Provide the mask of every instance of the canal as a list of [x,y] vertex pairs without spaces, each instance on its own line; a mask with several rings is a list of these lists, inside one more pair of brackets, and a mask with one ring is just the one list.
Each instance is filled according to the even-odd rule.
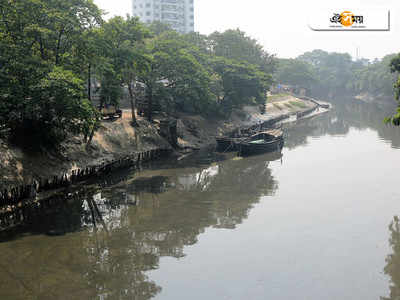
[[[318,300],[357,299],[364,300],[397,299],[400,294],[400,226],[396,216],[400,214],[400,186],[397,171],[400,164],[400,128],[387,127],[381,120],[391,112],[377,105],[343,100],[329,113],[286,126],[286,144],[281,154],[268,154],[241,159],[232,154],[221,154],[204,151],[189,156],[179,161],[165,161],[153,164],[140,172],[120,172],[100,189],[86,193],[73,203],[62,205],[45,218],[39,217],[30,226],[2,236],[0,242],[0,299],[173,299],[212,300],[231,299]],[[93,202],[100,213],[93,222]]]

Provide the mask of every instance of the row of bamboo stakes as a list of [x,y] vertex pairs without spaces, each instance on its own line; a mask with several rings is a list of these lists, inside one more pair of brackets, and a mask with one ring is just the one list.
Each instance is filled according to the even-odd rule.
[[147,151],[134,153],[123,158],[112,161],[108,163],[102,163],[101,165],[91,166],[81,169],[74,170],[69,173],[65,173],[60,176],[54,176],[53,178],[33,180],[31,184],[11,188],[0,191],[0,208],[10,206],[16,206],[22,202],[29,201],[39,193],[45,191],[53,190],[70,186],[77,183],[85,181],[89,179],[110,174],[112,172],[122,168],[135,167],[139,168],[141,164],[147,162],[158,159],[170,151],[166,149],[154,149]]

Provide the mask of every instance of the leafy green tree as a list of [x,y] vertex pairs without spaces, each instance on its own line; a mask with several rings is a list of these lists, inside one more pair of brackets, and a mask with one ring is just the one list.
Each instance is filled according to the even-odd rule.
[[287,84],[294,86],[298,86],[311,89],[311,87],[317,83],[317,76],[315,71],[312,65],[306,62],[296,59],[279,59],[277,70],[274,77],[276,82]]
[[216,56],[226,57],[225,58],[248,63],[259,67],[261,71],[271,75],[276,70],[276,61],[274,55],[271,55],[264,50],[263,46],[258,43],[257,40],[253,39],[238,29],[234,30],[228,30],[222,33],[218,32],[211,34],[208,38],[209,47]]
[[[400,76],[398,76],[398,78],[394,85],[395,94],[395,98],[398,102],[398,106],[395,114],[392,116],[385,119],[385,122],[390,123],[396,126],[400,126]],[[392,59],[390,63],[390,68],[392,72],[397,74],[400,73],[400,54],[399,54],[393,58]]]
[[319,79],[318,84],[314,85],[313,90],[317,95],[328,96],[332,98],[335,95],[347,94],[349,92],[348,87],[348,83],[354,79],[353,64],[350,54],[335,53],[331,53],[321,50],[313,50],[313,51],[305,53],[297,58],[300,60],[310,64],[314,68],[316,76]]
[[57,128],[56,133],[61,133],[60,140],[64,139],[68,132],[78,134],[82,133],[87,137],[92,134],[93,130],[97,125],[98,115],[89,102],[85,97],[85,91],[83,82],[71,71],[65,70],[61,67],[55,67],[52,72],[48,73],[46,77],[41,80],[38,85],[34,87],[35,96],[36,101],[30,103],[33,105],[28,105],[27,110],[31,112],[30,120],[36,119],[42,124],[46,124],[40,126],[41,131],[46,130],[52,133],[52,128]]
[[272,77],[259,70],[257,66],[244,62],[239,62],[220,57],[216,57],[213,62],[217,80],[220,80],[220,91],[218,94],[218,102],[223,106],[225,113],[230,113],[233,108],[252,103],[263,104],[266,102],[266,94],[272,82]]
[[101,34],[103,42],[102,45],[107,58],[108,67],[103,70],[101,85],[101,104],[109,104],[118,105],[120,99],[122,95],[122,88],[127,87],[128,89],[132,113],[132,124],[137,125],[135,113],[136,107],[136,101],[134,93],[136,81],[136,75],[134,65],[136,59],[140,59],[137,53],[137,49],[136,44],[143,43],[145,38],[151,37],[149,30],[142,25],[137,18],[127,16],[126,18],[120,17],[114,17],[104,24],[101,29]]
[[[386,96],[393,97],[393,86],[396,80],[395,74],[391,73],[390,66],[391,61],[396,55],[387,55],[381,60],[377,60],[371,63],[365,63],[360,66],[355,66],[354,79],[352,80],[353,88],[356,93],[367,93],[373,96],[377,97]],[[355,65],[357,62],[354,62]]]
[[183,37],[185,41],[196,47],[197,51],[198,49],[202,55],[205,55],[209,57],[214,54],[211,49],[210,44],[210,42],[208,36],[200,34],[201,33],[195,32],[186,33]]
[[[94,108],[87,104],[87,98],[82,89],[84,75],[79,71],[76,58],[79,52],[82,34],[101,23],[101,11],[95,6],[91,0],[76,0],[72,2],[68,2],[57,0],[32,0],[20,1],[10,0],[0,2],[0,13],[2,20],[0,24],[0,57],[1,67],[0,72],[1,100],[0,121],[2,126],[10,129],[11,134],[14,138],[22,135],[35,138],[35,145],[41,142],[52,143],[58,143],[68,132],[83,133],[85,127],[91,127],[86,122],[96,120]],[[93,120],[86,119],[88,115],[93,116]]]
[[108,59],[104,50],[105,47],[103,37],[102,39],[101,31],[100,27],[94,27],[84,32],[81,36],[77,45],[77,49],[76,53],[77,55],[73,57],[74,61],[72,65],[76,67],[75,72],[77,73],[81,73],[87,83],[87,96],[90,102],[93,103],[93,93],[92,86],[96,79],[96,75],[101,74],[109,67]]
[[173,31],[172,27],[168,24],[157,21],[154,21],[154,22],[148,25],[149,30],[156,36],[160,35],[166,32]]
[[135,61],[135,70],[138,80],[145,88],[146,100],[148,105],[147,110],[147,116],[149,120],[152,120],[153,105],[155,100],[159,102],[170,99],[169,103],[163,103],[166,105],[172,105],[177,109],[195,112],[202,112],[207,105],[211,102],[212,96],[210,90],[210,75],[207,71],[192,54],[196,49],[192,46],[184,41],[181,36],[173,32],[167,32],[147,41],[145,45],[139,49],[141,58]]

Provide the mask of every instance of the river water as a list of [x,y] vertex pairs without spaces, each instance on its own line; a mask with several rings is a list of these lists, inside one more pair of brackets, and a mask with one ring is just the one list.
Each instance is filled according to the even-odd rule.
[[[159,162],[140,172],[126,171],[115,176],[113,182],[73,203],[60,207],[46,218],[41,217],[29,227],[2,237],[0,244],[0,299],[221,299],[306,299],[310,300],[331,299],[397,299],[400,294],[400,226],[396,215],[400,214],[400,190],[397,169],[400,165],[400,128],[389,128],[381,121],[388,113],[380,106],[343,100],[329,113],[287,126],[286,144],[281,155],[269,154],[240,159],[231,154],[201,152],[180,160]],[[102,216],[94,226],[88,198],[94,199]]]

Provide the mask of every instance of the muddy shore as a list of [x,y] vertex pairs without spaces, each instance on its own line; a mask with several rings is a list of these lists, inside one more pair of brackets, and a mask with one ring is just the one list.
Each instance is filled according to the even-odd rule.
[[[247,106],[240,110],[234,111],[229,120],[207,119],[197,115],[188,115],[184,114],[178,115],[177,126],[178,145],[174,148],[159,133],[159,126],[157,122],[151,123],[139,118],[139,127],[133,128],[130,124],[130,111],[125,110],[121,119],[103,122],[102,127],[96,134],[88,149],[80,137],[73,137],[63,143],[60,151],[54,152],[31,153],[18,148],[0,140],[0,190],[9,189],[16,186],[31,184],[33,180],[44,179],[71,173],[75,170],[106,164],[126,157],[135,153],[153,150],[165,150],[177,155],[215,144],[215,137],[232,131],[239,127],[244,128],[263,123],[271,124],[275,121],[297,115],[303,117],[323,113],[327,109],[319,108],[315,102],[300,99],[289,95],[271,97],[267,106],[267,114],[262,114],[260,108],[256,106]],[[304,111],[305,116],[301,116]]]

